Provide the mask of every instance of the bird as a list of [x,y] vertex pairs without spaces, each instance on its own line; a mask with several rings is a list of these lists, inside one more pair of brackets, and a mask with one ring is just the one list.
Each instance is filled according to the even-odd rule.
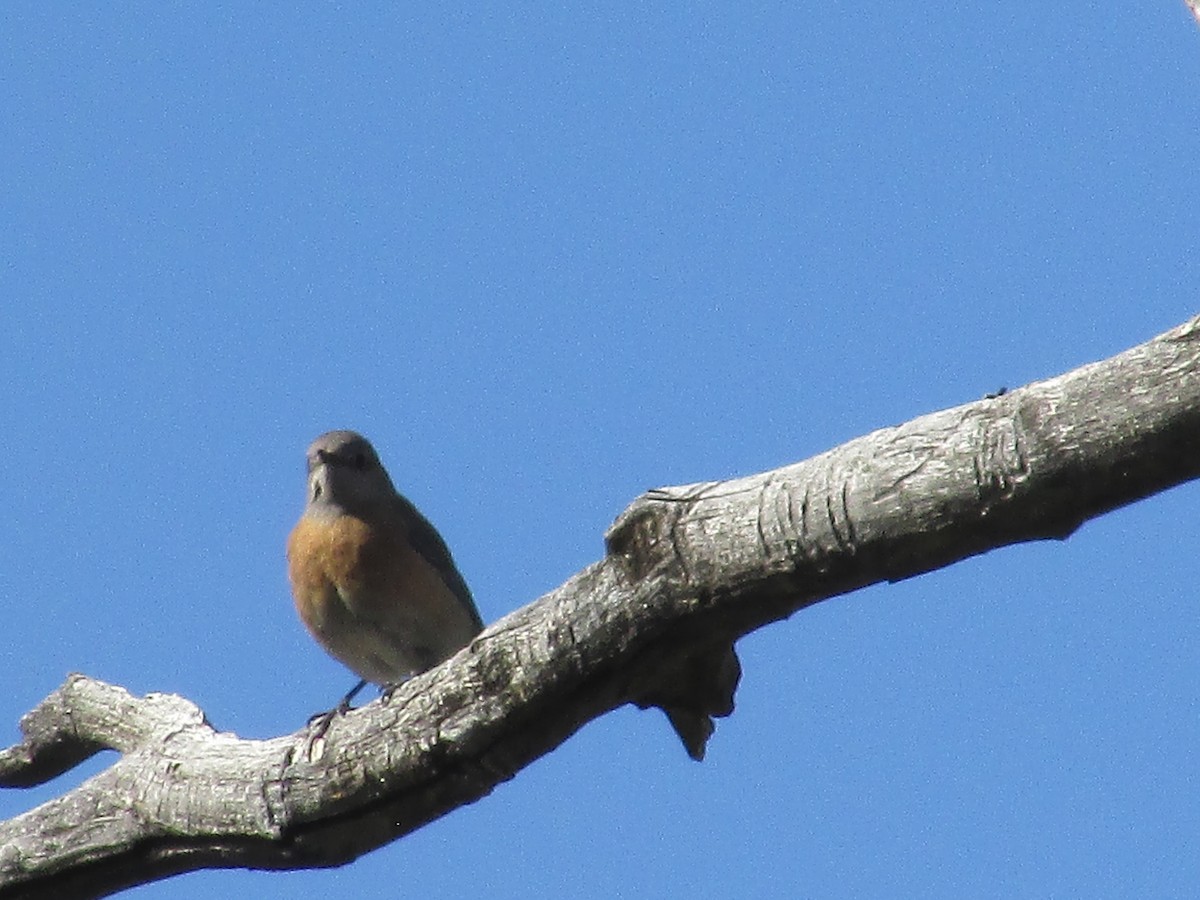
[[335,714],[347,711],[355,695],[369,682],[382,687],[385,697],[401,683],[449,658],[482,631],[484,625],[469,589],[441,535],[407,498],[398,492],[370,441],[354,431],[338,430],[319,435],[307,449],[307,498],[304,510],[287,541],[288,574],[297,613],[310,634],[333,657],[362,679],[331,712],[311,717],[323,734]]

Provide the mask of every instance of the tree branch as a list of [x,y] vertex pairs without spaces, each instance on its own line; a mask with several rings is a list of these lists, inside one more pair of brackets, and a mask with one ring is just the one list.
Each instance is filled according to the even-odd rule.
[[406,684],[392,696],[338,718],[320,739],[305,731],[261,742],[216,731],[196,706],[179,697],[155,694],[139,699],[118,688],[75,674],[21,721],[23,742],[0,753],[0,784],[14,788],[45,782],[106,747],[122,753],[113,765],[78,788],[0,825],[0,896],[94,897],[173,874],[208,867],[298,868],[341,865],[485,794],[590,720],[626,702],[664,707],[698,758],[716,717],[730,713],[738,671],[732,640],[813,603],[878,581],[903,579],[1009,543],[1068,536],[1087,519],[1200,475],[1200,324],[1200,317],[1137,348],[1050,380],[874,432],[804,462],[746,478],[653,490],[634,501],[607,533],[607,555],[554,591],[494,624],[453,659]]

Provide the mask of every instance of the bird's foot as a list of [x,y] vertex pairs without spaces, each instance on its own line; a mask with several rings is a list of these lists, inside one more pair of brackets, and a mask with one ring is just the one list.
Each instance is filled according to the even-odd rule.
[[341,715],[345,715],[351,708],[351,703],[353,699],[362,689],[366,685],[366,681],[359,681],[339,702],[334,708],[326,712],[315,714],[308,719],[307,726],[311,732],[309,740],[314,743],[323,737],[334,719]]
[[385,705],[390,703],[392,696],[413,676],[409,675],[397,681],[387,683],[381,686],[381,692],[380,694],[382,701]]
[[314,743],[324,737],[334,719],[350,710],[349,704],[343,701],[332,709],[325,712],[315,714],[308,719],[307,726],[310,732],[309,739],[310,743]]

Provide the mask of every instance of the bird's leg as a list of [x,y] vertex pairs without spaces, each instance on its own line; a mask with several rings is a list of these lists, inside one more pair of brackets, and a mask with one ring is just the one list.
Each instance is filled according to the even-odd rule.
[[344,714],[345,712],[349,711],[351,702],[354,698],[366,685],[367,681],[365,679],[359,681],[342,699],[336,708],[337,711]]
[[314,732],[310,738],[314,741],[324,736],[334,718],[339,715],[343,715],[350,710],[351,701],[368,683],[364,680],[360,680],[341,700],[332,710],[312,715],[307,723],[309,728]]

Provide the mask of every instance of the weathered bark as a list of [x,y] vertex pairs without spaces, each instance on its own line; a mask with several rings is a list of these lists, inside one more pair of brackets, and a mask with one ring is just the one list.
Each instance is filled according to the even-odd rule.
[[314,741],[307,730],[262,742],[215,731],[195,705],[172,695],[133,697],[122,689],[75,675],[22,720],[23,742],[0,753],[0,785],[25,786],[46,781],[105,747],[121,752],[111,767],[65,795],[0,825],[0,896],[95,897],[170,874],[207,867],[295,868],[340,865],[484,795],[590,720],[622,704],[656,705],[692,724],[691,753],[700,755],[714,715],[729,714],[738,668],[728,649],[735,638],[813,603],[882,580],[902,579],[1010,543],[1067,536],[1089,518],[1200,475],[1200,322],[1199,318],[1121,355],[1050,380],[874,432],[807,461],[747,478],[654,490],[637,499],[608,531],[606,557],[545,596],[491,626],[453,659],[403,686],[395,695],[335,720],[325,736]]

